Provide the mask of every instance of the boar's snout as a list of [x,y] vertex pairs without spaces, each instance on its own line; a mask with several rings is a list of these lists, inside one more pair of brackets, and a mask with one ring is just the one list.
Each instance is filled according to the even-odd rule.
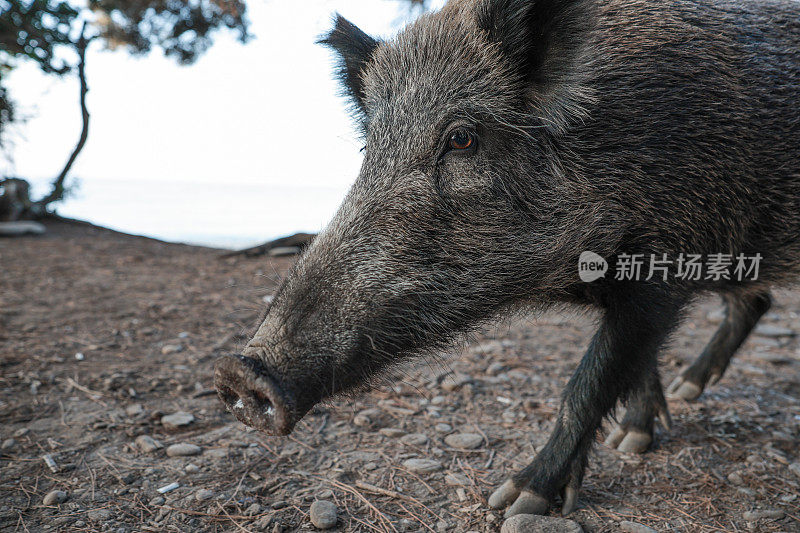
[[279,385],[278,381],[268,375],[268,371],[260,361],[249,357],[226,355],[216,361],[214,383],[219,397],[231,413],[244,424],[273,435],[286,435],[290,433],[298,417],[295,412],[293,395]]

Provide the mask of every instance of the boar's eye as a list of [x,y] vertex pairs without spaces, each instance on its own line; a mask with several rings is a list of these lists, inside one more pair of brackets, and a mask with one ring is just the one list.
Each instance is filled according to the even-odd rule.
[[455,150],[459,151],[468,150],[474,146],[475,142],[474,134],[466,128],[462,127],[453,131],[449,137],[448,146],[449,150]]

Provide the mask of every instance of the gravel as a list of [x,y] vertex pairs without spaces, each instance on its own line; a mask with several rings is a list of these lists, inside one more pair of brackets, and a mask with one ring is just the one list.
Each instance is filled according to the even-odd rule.
[[151,453],[163,447],[163,445],[152,437],[148,435],[141,435],[135,439],[135,443],[138,448],[145,453]]
[[415,458],[416,459],[408,459],[402,463],[405,468],[415,473],[430,473],[438,471],[443,468],[441,462],[435,460]]
[[426,444],[430,440],[425,434],[419,433],[412,433],[404,436],[400,438],[400,442],[407,445],[417,446],[421,446]]
[[628,521],[622,521],[619,526],[621,531],[627,533],[657,533],[656,530],[648,526],[639,523]]
[[188,443],[176,443],[168,447],[166,451],[167,455],[171,457],[188,456],[193,456],[200,455],[203,449],[196,445]]
[[199,489],[195,494],[195,499],[198,501],[205,501],[213,498],[215,494],[214,491],[207,489]]
[[483,438],[480,434],[472,433],[457,433],[446,436],[444,440],[447,445],[454,448],[467,449],[475,449],[481,446],[483,442]]
[[187,426],[194,422],[195,418],[191,413],[180,411],[169,415],[166,415],[161,418],[161,422],[164,427],[170,429],[174,429]]
[[309,514],[311,522],[314,526],[320,529],[329,529],[334,527],[337,522],[337,507],[332,502],[325,500],[316,500],[311,505]]
[[68,496],[66,492],[58,490],[53,490],[46,495],[43,499],[43,504],[47,506],[51,506],[60,504],[67,500]]
[[508,519],[502,524],[501,533],[582,533],[583,531],[580,525],[576,522],[568,519],[546,516],[523,514],[519,514]]

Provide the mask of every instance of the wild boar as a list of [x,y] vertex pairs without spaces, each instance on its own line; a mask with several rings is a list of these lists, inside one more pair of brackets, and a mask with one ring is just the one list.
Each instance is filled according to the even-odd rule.
[[[691,400],[722,375],[731,357],[770,304],[770,287],[796,280],[800,262],[800,3],[787,0],[451,0],[442,10],[422,16],[389,41],[375,40],[341,17],[323,41],[341,56],[340,74],[365,140],[363,167],[335,217],[291,269],[258,330],[241,355],[219,359],[214,380],[221,399],[240,421],[269,433],[284,436],[316,402],[359,387],[408,358],[442,349],[478,325],[509,312],[569,304],[597,309],[600,325],[565,391],[552,436],[530,465],[514,475],[490,497],[489,504],[510,514],[546,512],[560,493],[563,513],[573,511],[591,446],[602,421],[622,400],[628,412],[607,442],[626,451],[643,451],[651,442],[655,418],[670,423],[657,368],[657,354],[697,295],[718,292],[727,304],[727,317],[701,356],[670,388],[677,395]],[[756,276],[679,276],[688,254],[760,259]],[[617,276],[627,260],[636,257],[673,259],[664,276]],[[579,257],[589,250],[613,271],[588,283],[579,278]]]

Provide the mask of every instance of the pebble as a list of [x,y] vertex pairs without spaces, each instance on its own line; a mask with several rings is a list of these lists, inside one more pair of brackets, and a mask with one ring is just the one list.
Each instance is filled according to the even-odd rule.
[[58,490],[53,490],[46,495],[43,500],[43,505],[50,506],[57,505],[64,502],[68,496],[66,492]]
[[193,456],[201,454],[202,450],[199,446],[193,444],[185,443],[178,443],[169,446],[166,451],[167,455],[171,457],[186,456]]
[[457,390],[471,381],[471,377],[467,374],[457,373],[458,374],[448,375],[442,380],[441,387],[446,391],[452,392]]
[[170,355],[178,353],[183,351],[183,346],[179,344],[167,344],[162,347],[161,351],[162,355]]
[[135,444],[142,452],[147,453],[151,453],[163,447],[163,445],[152,437],[148,435],[141,435],[135,439]]
[[254,503],[245,509],[244,514],[246,516],[253,516],[257,515],[261,513],[262,509],[261,505],[257,503]]
[[452,431],[452,426],[448,424],[444,423],[440,423],[435,426],[436,430],[441,433],[448,433]]
[[379,433],[389,438],[398,438],[407,434],[404,430],[397,428],[383,428],[379,430]]
[[501,529],[501,533],[583,533],[581,526],[572,520],[547,516],[524,514],[520,514],[511,517],[504,522]]
[[380,410],[372,408],[373,409],[367,409],[360,412],[355,415],[353,420],[353,424],[360,427],[368,427],[372,425],[374,420],[381,414]]
[[727,476],[728,481],[734,484],[735,485],[740,485],[744,483],[743,477],[742,477],[740,473],[736,472],[733,472]]
[[404,436],[399,439],[403,444],[415,446],[420,446],[424,445],[428,442],[428,438],[425,434],[419,433],[412,433]]
[[87,512],[87,518],[92,521],[99,522],[108,520],[111,516],[111,511],[108,509],[95,509]]
[[447,485],[454,486],[464,486],[469,485],[469,479],[464,474],[448,472],[445,477],[445,481]]
[[144,409],[142,405],[138,403],[132,404],[126,407],[126,414],[131,417],[137,416],[143,413]]
[[312,524],[319,529],[329,529],[334,527],[337,522],[337,507],[331,502],[324,500],[317,500],[311,504],[309,515]]
[[747,511],[742,514],[744,520],[749,521],[755,521],[761,519],[767,519],[778,520],[783,519],[785,515],[784,511],[777,509],[767,509],[763,510],[759,510]]
[[490,376],[496,376],[503,371],[505,367],[502,363],[498,362],[493,362],[488,366],[486,370],[486,374]]
[[333,497],[333,491],[329,489],[323,489],[316,494],[316,498],[326,500]]
[[621,531],[628,533],[657,533],[655,529],[639,523],[628,521],[622,521],[619,525]]
[[152,507],[163,505],[166,501],[166,499],[162,496],[156,496],[149,501],[148,505]]
[[191,413],[180,411],[172,414],[163,416],[161,419],[161,424],[167,428],[175,428],[187,426],[193,422],[195,418]]
[[474,449],[480,447],[483,442],[483,438],[481,435],[473,433],[457,433],[446,436],[444,440],[447,445],[454,448],[465,449]]
[[799,478],[800,478],[800,462],[794,462],[796,463],[791,463],[788,467],[788,469],[792,472]]
[[8,438],[4,440],[0,446],[0,449],[5,450],[9,450],[14,447],[16,446],[16,440],[13,438]]
[[773,325],[769,324],[759,324],[754,330],[754,334],[766,337],[782,337],[793,336],[797,334],[793,330],[783,327]]
[[190,463],[185,466],[185,471],[188,473],[195,473],[199,471],[200,467],[194,463]]
[[13,433],[13,437],[18,438],[24,437],[26,435],[30,432],[30,428],[24,427],[17,430]]
[[195,499],[199,501],[204,501],[213,498],[215,493],[211,490],[207,489],[199,489],[195,494]]
[[442,469],[442,465],[439,461],[428,459],[408,459],[402,463],[405,468],[415,473],[429,473],[438,471]]

